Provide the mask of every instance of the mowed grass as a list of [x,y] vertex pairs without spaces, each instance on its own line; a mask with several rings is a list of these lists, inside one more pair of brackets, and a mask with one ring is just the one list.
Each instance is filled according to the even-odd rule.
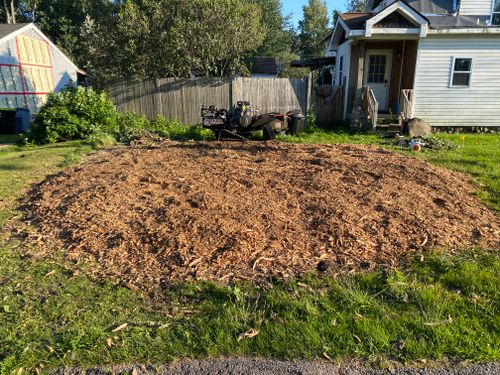
[[79,161],[83,154],[90,151],[91,147],[81,142],[70,142],[66,143],[36,147],[28,147],[8,146],[0,148],[0,226],[7,219],[13,216],[16,212],[17,207],[16,202],[23,190],[27,188],[33,183],[41,180],[46,176],[60,170],[65,166]]
[[[263,290],[247,284],[224,286],[208,283],[177,286],[165,291],[166,303],[152,304],[135,292],[110,282],[91,278],[86,267],[79,269],[65,261],[63,252],[43,257],[35,256],[41,249],[27,247],[17,238],[4,229],[0,234],[0,374],[44,372],[52,368],[65,366],[128,363],[160,363],[176,359],[242,355],[287,358],[360,358],[378,362],[389,358],[404,361],[449,357],[481,361],[500,360],[500,331],[499,297],[500,257],[477,249],[452,255],[434,254],[415,260],[407,267],[388,273],[377,272],[336,278],[325,278],[311,275],[300,281],[277,282]],[[32,184],[78,160],[90,147],[82,143],[67,143],[27,149],[14,146],[0,150],[0,189],[2,225],[18,214],[16,199]],[[460,162],[456,151],[434,153],[437,163],[443,163],[446,158],[453,160],[457,169]],[[239,339],[240,335],[251,329],[259,331],[255,337]],[[489,169],[488,156],[484,155],[484,164],[477,164],[478,176],[482,176],[481,165]],[[484,138],[488,149],[498,138]],[[481,146],[474,150],[482,159]]]

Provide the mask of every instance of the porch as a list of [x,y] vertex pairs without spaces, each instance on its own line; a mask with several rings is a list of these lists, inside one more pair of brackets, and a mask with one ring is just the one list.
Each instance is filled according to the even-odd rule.
[[402,121],[407,118],[412,118],[414,91],[413,93],[417,56],[418,40],[414,39],[367,41],[361,39],[351,45],[351,60],[349,87],[347,102],[347,113],[351,115],[349,119],[352,127],[358,128],[362,127],[377,130],[392,130],[399,129]]

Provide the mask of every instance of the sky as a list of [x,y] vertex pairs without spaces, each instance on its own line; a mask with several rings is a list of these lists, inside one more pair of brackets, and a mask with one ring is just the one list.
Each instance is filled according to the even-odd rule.
[[[292,14],[292,21],[295,27],[297,26],[299,21],[302,17],[302,6],[308,3],[308,0],[282,0],[283,8],[285,14]],[[344,10],[345,0],[326,0],[327,5],[329,10],[330,17],[334,9]]]

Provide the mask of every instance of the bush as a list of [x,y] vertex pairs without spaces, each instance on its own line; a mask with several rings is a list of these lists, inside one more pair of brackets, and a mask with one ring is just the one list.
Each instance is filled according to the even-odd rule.
[[98,132],[98,133],[93,134],[88,137],[88,141],[91,147],[95,150],[109,148],[115,146],[117,142],[114,136],[110,134],[102,132]]
[[192,140],[199,141],[213,139],[214,137],[212,131],[203,128],[199,126],[193,125],[190,126],[181,124],[177,119],[168,120],[161,116],[159,116],[152,121],[148,130],[158,132],[164,136],[171,139],[176,140]]
[[42,108],[36,116],[36,120],[28,132],[27,135],[28,140],[38,143],[51,143],[61,141],[80,139],[84,139],[99,132],[111,134],[116,136],[119,132],[117,124],[118,112],[106,93],[98,92],[91,88],[75,87],[68,87],[61,92],[54,94],[50,94],[47,102]]
[[132,112],[128,112],[124,114],[119,114],[117,119],[118,129],[118,134],[117,139],[121,142],[129,143],[131,139],[138,137],[146,130],[149,130],[150,126],[150,121],[144,117]]
[[318,130],[317,123],[317,119],[315,111],[313,107],[311,107],[308,112],[308,113],[306,117],[305,126],[302,130],[302,133],[313,133],[317,131]]
[[214,138],[212,132],[197,126],[189,126],[181,124],[177,119],[168,120],[160,116],[151,121],[135,113],[120,114],[106,93],[101,93],[91,88],[75,87],[69,87],[56,94],[51,94],[47,102],[37,115],[34,123],[22,141],[26,144],[33,143],[51,143],[70,140],[87,139],[93,147],[102,148],[114,145],[116,141],[128,143],[133,139],[139,138],[146,132],[153,132],[163,137],[178,140],[205,140]]

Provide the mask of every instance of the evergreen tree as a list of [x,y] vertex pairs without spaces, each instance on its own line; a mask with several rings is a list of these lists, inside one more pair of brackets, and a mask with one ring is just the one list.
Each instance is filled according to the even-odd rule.
[[364,12],[366,8],[366,0],[346,0],[345,6],[348,12]]
[[309,0],[308,5],[303,6],[303,18],[299,23],[299,38],[298,42],[299,52],[302,58],[316,56],[323,56],[325,47],[322,40],[329,31],[329,21],[328,10],[325,2],[321,0]]

